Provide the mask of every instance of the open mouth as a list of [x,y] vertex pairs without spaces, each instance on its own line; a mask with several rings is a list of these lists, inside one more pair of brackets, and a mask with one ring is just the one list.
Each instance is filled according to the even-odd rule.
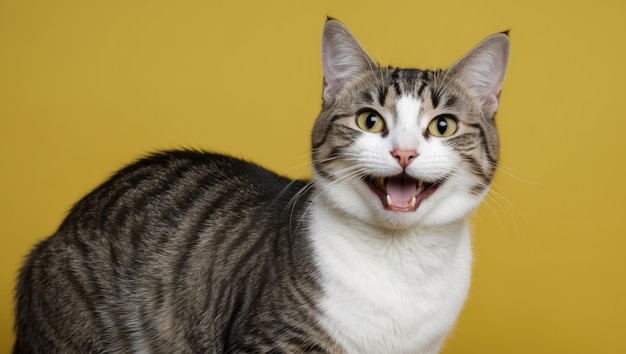
[[428,182],[413,178],[405,174],[389,177],[366,177],[364,180],[370,188],[380,199],[385,209],[393,211],[416,211],[422,201],[431,196],[443,182]]

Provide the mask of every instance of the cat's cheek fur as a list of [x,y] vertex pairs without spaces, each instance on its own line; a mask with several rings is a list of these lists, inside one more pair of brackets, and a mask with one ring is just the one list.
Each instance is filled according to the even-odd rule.
[[450,222],[465,219],[473,213],[482,201],[487,190],[477,195],[470,192],[467,187],[466,183],[460,181],[463,177],[450,178],[442,187],[441,186],[433,196],[424,202],[422,206],[424,213],[428,215],[428,221],[429,225],[444,225]]
[[365,223],[369,221],[378,219],[378,209],[382,210],[382,205],[380,201],[361,179],[356,179],[347,183],[338,183],[317,178],[316,184],[318,195],[314,198],[322,200],[324,205],[333,210],[338,211],[353,218],[355,220]]

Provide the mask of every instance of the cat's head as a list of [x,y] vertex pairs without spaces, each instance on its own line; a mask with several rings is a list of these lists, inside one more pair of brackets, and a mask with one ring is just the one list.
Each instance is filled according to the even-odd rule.
[[318,190],[327,201],[328,205],[352,218],[386,227],[400,229],[417,225],[440,225],[464,219],[476,208],[486,193],[493,178],[498,158],[498,138],[494,117],[497,110],[509,53],[509,39],[506,33],[495,34],[484,40],[447,70],[436,71],[382,67],[368,54],[346,27],[337,20],[329,19],[324,28],[322,52],[324,76],[323,109],[315,124],[312,139],[315,182]]

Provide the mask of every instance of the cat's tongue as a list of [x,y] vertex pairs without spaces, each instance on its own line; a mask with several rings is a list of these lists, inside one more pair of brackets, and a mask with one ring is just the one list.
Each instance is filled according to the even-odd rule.
[[388,196],[388,201],[387,199],[388,207],[392,210],[404,210],[413,209],[415,206],[415,197],[417,193],[417,180],[410,178],[405,178],[393,177],[388,179],[386,189]]

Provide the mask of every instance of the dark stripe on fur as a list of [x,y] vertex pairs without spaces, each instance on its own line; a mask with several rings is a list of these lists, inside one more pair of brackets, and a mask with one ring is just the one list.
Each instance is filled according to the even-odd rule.
[[402,92],[402,91],[399,81],[398,83],[397,81],[393,83],[394,91],[396,96],[401,96]]
[[364,104],[373,104],[374,102],[374,100],[372,94],[368,91],[362,91],[361,94],[361,98]]
[[329,124],[326,126],[323,134],[321,138],[313,143],[313,149],[317,149],[323,145],[326,141],[328,136],[334,125],[336,121],[347,116],[348,115],[334,115],[330,120]]
[[388,87],[386,86],[379,86],[378,89],[378,103],[382,106],[384,106],[386,101],[386,98],[388,94]]
[[458,99],[458,97],[454,95],[449,95],[451,96],[448,96],[444,104],[445,107],[451,107],[455,105]]
[[434,89],[432,90],[431,91],[431,101],[433,105],[433,109],[434,107],[436,109],[439,105],[441,97],[441,91],[438,89]]
[[424,89],[427,87],[427,83],[425,81],[421,81],[418,87],[417,92],[417,96],[421,97]]
[[465,161],[469,164],[471,172],[481,180],[484,185],[489,185],[492,178],[492,174],[487,171],[484,171],[480,164],[476,158],[472,156],[467,154],[461,153],[461,155]]
[[[77,204],[55,236],[42,244],[22,269],[18,300],[24,312],[18,316],[16,352],[46,347],[45,351],[82,352],[108,350],[131,351],[136,336],[152,339],[150,346],[157,352],[238,352],[238,348],[265,348],[288,352],[303,352],[311,348],[323,348],[333,342],[318,327],[313,317],[318,311],[315,299],[320,295],[314,275],[309,274],[313,268],[309,246],[304,237],[307,227],[296,227],[308,205],[310,192],[305,190],[295,202],[289,201],[307,185],[304,181],[291,182],[253,164],[219,155],[188,151],[174,151],[151,156],[121,171]],[[28,284],[45,281],[49,293],[72,294],[78,303],[76,310],[89,319],[80,331],[63,318],[81,318],[52,297],[44,310],[55,324],[43,320],[36,325],[27,301],[42,295]],[[277,318],[291,325],[279,329],[263,327]],[[72,343],[57,347],[45,338],[71,339]],[[66,263],[62,272],[48,272],[49,266]],[[54,315],[61,308],[70,313],[62,317]],[[72,272],[66,264],[76,265],[81,273]],[[248,180],[264,188],[250,187]],[[70,249],[62,245],[69,241]]]

